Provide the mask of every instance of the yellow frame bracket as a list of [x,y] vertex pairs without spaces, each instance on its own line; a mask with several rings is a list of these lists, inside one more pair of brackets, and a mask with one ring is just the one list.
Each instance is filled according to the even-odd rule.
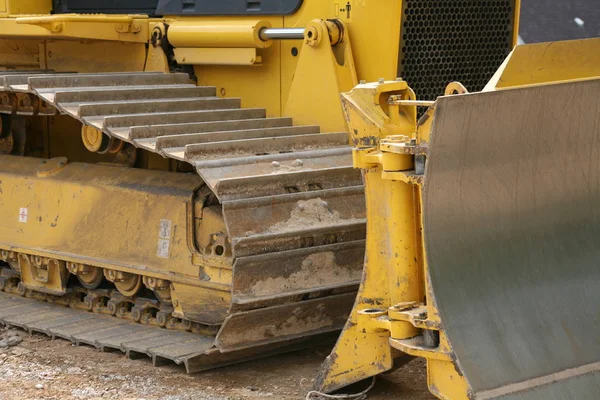
[[[466,399],[468,392],[467,384],[454,361],[452,351],[440,321],[433,295],[429,289],[427,267],[422,235],[421,198],[428,138],[436,102],[419,102],[405,81],[382,81],[361,84],[342,96],[342,103],[351,134],[353,148],[353,166],[363,171],[367,212],[367,235],[365,265],[363,278],[353,312],[332,353],[324,364],[317,378],[315,387],[320,390],[331,391],[356,381],[393,369],[396,358],[406,355],[426,358],[428,365],[428,384],[432,393],[443,399]],[[416,117],[418,105],[430,107],[417,123]]]
[[145,15],[108,15],[100,14],[96,15],[64,14],[62,15],[49,15],[6,18],[0,20],[0,32],[2,37],[18,37],[72,39],[104,40],[125,42],[142,43],[149,41],[149,18]]

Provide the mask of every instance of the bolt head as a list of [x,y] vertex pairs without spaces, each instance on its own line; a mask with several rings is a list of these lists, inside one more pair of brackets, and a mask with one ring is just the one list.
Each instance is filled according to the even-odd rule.
[[427,319],[427,314],[426,312],[422,312],[416,315],[415,316],[416,319],[418,319],[422,320]]

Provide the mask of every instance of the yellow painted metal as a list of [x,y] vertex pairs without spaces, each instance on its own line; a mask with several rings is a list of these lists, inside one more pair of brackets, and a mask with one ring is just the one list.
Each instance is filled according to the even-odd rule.
[[423,298],[423,287],[416,225],[418,221],[418,201],[414,185],[383,178],[381,164],[385,161],[387,170],[407,171],[413,169],[413,159],[408,155],[395,154],[391,159],[384,159],[377,147],[379,139],[388,135],[400,135],[413,136],[416,128],[416,111],[414,105],[410,111],[403,107],[394,120],[388,116],[389,107],[387,101],[390,96],[401,96],[414,99],[414,95],[404,81],[377,84],[364,84],[343,95],[343,106],[348,122],[354,147],[354,165],[363,169],[367,214],[367,236],[364,274],[353,312],[337,343],[334,351],[325,362],[318,379],[320,388],[329,391],[386,371],[393,367],[394,353],[389,343],[390,331],[400,339],[406,339],[417,335],[417,329],[405,320],[393,322],[386,318],[388,309],[396,304],[410,302],[420,302]]
[[[305,27],[313,18],[330,19],[337,18],[346,26],[350,36],[354,53],[358,55],[355,59],[357,75],[360,80],[375,81],[382,77],[395,77],[397,72],[402,5],[402,1],[392,0],[354,0],[350,1],[330,0],[320,0],[316,1],[305,1],[297,13],[284,17],[283,27]],[[281,43],[282,65],[282,80],[285,88],[293,79],[294,71],[298,58],[291,55],[292,47],[302,48],[301,41],[285,41]],[[344,9],[348,3],[351,7],[351,12],[347,13]],[[283,98],[283,104],[287,103]]]
[[[305,40],[304,45],[296,70],[284,114],[293,118],[296,123],[306,125],[319,125],[323,131],[333,132],[338,131],[346,131],[346,125],[338,94],[349,90],[358,83],[349,36],[345,34],[343,25],[338,26],[321,20],[314,20],[306,26]],[[339,41],[338,45],[330,39],[331,34]]]
[[[147,47],[146,63],[145,61],[144,71],[153,72],[169,72],[169,61],[166,54],[159,41],[151,41],[151,42]],[[161,22],[150,21],[149,28],[151,35],[155,35],[163,37],[166,29],[164,24]]]
[[469,391],[468,384],[464,378],[453,363],[446,360],[437,360],[433,358],[427,357],[427,381],[430,392],[440,399],[449,400],[466,400],[471,398],[468,395]]
[[484,90],[493,90],[518,86],[548,83],[571,80],[592,78],[600,75],[600,38],[530,44],[518,46],[514,49],[488,84]]
[[[373,209],[367,214],[367,218],[376,213],[382,214],[382,220],[375,220],[383,225],[373,225],[368,223],[367,255],[365,268],[375,267],[368,256],[376,251],[384,258],[383,263],[377,263],[377,267],[387,278],[389,298],[381,298],[377,293],[380,287],[370,286],[359,294],[359,300],[365,306],[374,301],[375,307],[387,309],[393,305],[408,302],[420,301],[422,291],[420,281],[417,248],[417,242],[415,237],[416,209],[416,202],[414,186],[402,182],[390,181],[381,177],[381,171],[374,169],[368,169],[364,175],[366,185],[374,183],[383,187],[383,197],[376,197],[367,202],[367,208],[384,198],[389,205],[384,210],[380,207]],[[403,339],[415,336],[417,332],[412,326],[404,325],[403,334],[396,338]],[[412,158],[407,155],[397,156],[403,161],[401,167],[404,170],[412,169]],[[376,229],[380,234],[371,235],[371,228]],[[369,289],[373,293],[366,293]],[[377,174],[377,177],[371,176]]]
[[[359,311],[367,309],[386,309],[391,305],[389,280],[387,274],[391,265],[389,254],[390,247],[389,238],[385,235],[390,210],[378,210],[382,203],[380,200],[389,194],[391,181],[384,181],[375,170],[373,173],[364,173],[365,186],[371,189],[366,192],[367,227],[368,235],[366,244],[368,255],[365,259],[366,266],[363,272],[362,282],[358,294],[354,309],[336,344],[335,349],[322,366],[317,381],[317,388],[327,391],[333,390],[389,370],[393,367],[394,363],[393,351],[389,344],[390,333],[386,330],[373,328],[369,329],[359,324]],[[368,249],[374,250],[368,253]]]
[[92,15],[88,16],[76,15],[59,15],[56,16],[0,18],[0,37],[51,39],[83,39],[141,43],[146,43],[149,37],[147,16],[112,16]]
[[[415,94],[408,86],[406,81],[387,81],[383,83],[367,83],[358,85],[348,94],[342,94],[344,114],[350,125],[351,141],[356,149],[354,153],[355,160],[359,154],[365,152],[369,154],[373,153],[377,150],[375,146],[378,140],[391,134],[398,135],[413,135],[416,121],[416,113],[414,107],[398,106],[391,106],[398,112],[392,116],[388,115],[390,107],[388,100],[390,96],[399,96],[407,100],[415,100]],[[369,168],[369,166],[355,163],[355,168]],[[375,160],[374,164],[379,163]]]
[[519,37],[520,18],[521,8],[521,4],[522,0],[515,0],[515,7],[513,17],[514,20],[513,25],[514,29],[513,30],[513,35],[512,42],[513,48],[518,45]]
[[235,21],[227,20],[213,20],[204,21],[176,21],[169,26],[168,35],[169,43],[175,47],[202,48],[268,48],[272,43],[272,41],[263,41],[259,36],[261,30],[272,27],[271,22],[267,20],[257,20],[251,21],[239,20]]
[[132,30],[138,29],[130,25],[136,24],[135,19],[147,19],[147,15],[114,15],[94,14],[90,15],[76,14],[61,14],[57,15],[47,15],[37,16],[19,17],[15,20],[17,24],[36,25],[44,26],[56,23],[71,22],[76,22],[95,23],[99,22],[108,23],[113,23],[125,25],[119,28],[121,30],[128,28]]
[[176,61],[180,64],[187,65],[209,65],[232,66],[248,66],[260,64],[263,57],[259,55],[256,48],[176,48],[174,51]]
[[49,14],[52,9],[52,0],[0,0],[0,13],[6,13],[6,15],[13,14]]
[[[266,108],[268,116],[275,117],[282,115],[281,92],[281,68],[280,61],[282,56],[280,52],[280,43],[276,41],[273,45],[260,51],[261,60],[260,65],[251,67],[247,65],[213,65],[203,64],[194,66],[194,70],[197,77],[199,85],[217,86],[217,94],[222,97],[241,97],[243,107],[257,107]],[[264,19],[274,27],[280,27],[283,23],[283,16],[269,16]],[[245,17],[232,17],[230,21],[255,21],[256,17],[251,18]],[[210,21],[211,17],[200,17],[192,19],[196,21]]]
[[[292,15],[264,17],[274,27],[306,27],[316,18],[324,20],[338,18],[346,26],[352,45],[352,52],[359,56],[354,58],[357,79],[375,81],[381,77],[395,77],[397,72],[402,2],[394,0],[353,0],[350,18],[347,13],[339,11],[348,3],[337,0],[318,0],[316,1],[304,1],[300,9]],[[218,92],[228,96],[242,98],[244,107],[266,107],[269,116],[286,115],[287,106],[294,97],[291,90],[298,73],[297,66],[304,51],[309,47],[304,45],[302,40],[274,41],[272,46],[263,50],[260,67],[199,65],[194,67],[200,83],[217,86]],[[333,103],[327,103],[326,107],[331,109],[339,104],[339,92],[334,95],[328,95]],[[256,21],[256,17],[231,17],[226,21]],[[323,109],[322,102],[311,104],[311,112],[320,113]],[[321,81],[319,67],[313,66],[315,82]],[[328,83],[326,87],[321,87],[320,96],[335,85]],[[211,17],[197,17],[194,21],[210,21]],[[344,126],[338,121],[334,126]],[[328,61],[324,56],[323,61]]]
[[29,69],[45,68],[45,58],[43,46],[37,40],[24,40],[0,39],[0,66],[6,68]]
[[[122,72],[144,71],[146,56],[146,45],[142,43],[113,43],[106,41],[69,41],[57,40],[55,41],[47,41],[45,45],[45,56],[46,68],[58,71],[70,72],[74,71],[83,72]],[[100,53],[103,57],[97,57]]]
[[[163,51],[150,53],[146,51],[146,43],[139,43],[100,41],[83,41],[20,39],[0,39],[0,68],[33,70],[34,69],[51,69],[56,71],[101,72],[116,72],[143,71],[147,65],[150,71],[169,71]],[[7,20],[0,18],[0,37],[5,35],[7,27],[2,24]],[[148,61],[152,53],[152,62]],[[102,53],[102,57],[97,56]]]
[[[96,128],[88,125],[83,125],[81,131],[82,142],[88,151],[95,152],[99,151],[102,147],[104,136],[102,132]],[[106,144],[108,144],[108,137],[106,140]]]
[[[97,71],[116,71],[117,66],[127,66],[123,71],[141,70],[164,71],[166,60],[160,56],[160,47],[148,46],[147,57],[139,57],[137,52],[146,51],[127,48],[122,52],[124,42],[147,44],[152,27],[160,20],[142,18],[136,15],[111,16],[101,15],[48,15],[49,0],[30,0],[22,3],[36,4],[39,10],[35,14],[47,14],[43,16],[25,16],[18,18],[0,18],[0,38],[30,38],[38,41],[40,47],[47,47],[49,39],[60,39],[70,44],[52,52],[52,58],[60,57],[60,64],[50,59],[47,67],[43,56],[37,65],[46,68],[75,71],[91,71],[98,65]],[[185,63],[203,63],[194,67],[200,83],[218,87],[218,93],[223,96],[243,98],[244,107],[266,107],[269,116],[281,116],[288,103],[297,65],[304,48],[301,40],[288,41],[276,41],[268,48],[264,49],[254,57],[236,49],[229,54],[222,51],[192,51],[185,55],[176,50],[176,58]],[[351,14],[339,11],[346,5],[337,0],[305,1],[299,11],[290,16],[269,16],[264,18],[265,26],[282,27],[305,27],[316,18],[324,19],[339,18],[347,27],[348,35],[352,41],[352,51],[360,55],[356,60],[357,79],[377,80],[381,76],[393,77],[396,73],[400,38],[401,2],[390,0],[369,1],[365,0],[353,0]],[[196,26],[215,26],[213,17],[167,17],[163,20],[172,26],[189,27],[191,33]],[[257,22],[257,17],[250,16],[219,18],[225,24],[214,29],[225,31],[236,25],[247,27]],[[234,35],[219,34],[212,44],[205,34],[203,48],[237,44]],[[99,45],[94,49],[80,45],[79,40],[109,41],[113,44]],[[3,58],[0,65],[23,64],[22,60],[17,61],[15,53],[13,58]],[[338,91],[335,95],[331,94],[327,109],[339,104]],[[189,34],[185,40],[195,48],[199,48],[194,35]],[[170,39],[186,35],[176,29],[169,31]],[[318,112],[324,109],[322,103],[313,105],[312,110]],[[265,41],[253,42],[256,47],[265,47]],[[249,64],[256,65],[260,56],[260,67],[247,68]],[[74,55],[68,52],[67,47],[75,48]],[[328,85],[323,91],[336,85]],[[34,66],[28,59],[27,65]],[[247,43],[251,39],[242,39]]]
[[[190,17],[166,17],[160,20],[137,15],[48,15],[50,0],[7,0],[10,7],[30,5],[35,8],[26,13],[42,14],[0,18],[0,38],[36,38],[40,47],[45,47],[47,39],[68,40],[79,57],[61,48],[61,62],[69,66],[62,69],[58,62],[50,63],[52,68],[60,70],[87,71],[94,70],[94,63],[102,67],[97,71],[116,71],[109,66],[126,65],[126,71],[137,70],[161,71],[167,68],[161,47],[149,45],[144,60],[134,64],[125,58],[139,60],[137,53],[132,57],[127,55],[134,49],[120,50],[123,42],[148,44],[150,32],[156,24],[164,21],[171,26],[170,37],[177,45],[185,45],[195,49],[204,48],[222,49],[237,45],[230,53],[222,50],[176,50],[175,58],[183,64],[194,64],[199,83],[217,86],[219,95],[243,98],[244,107],[265,107],[269,116],[282,116],[290,99],[290,93],[296,74],[296,68],[305,46],[301,40],[277,41],[254,57],[247,52],[240,51],[239,41],[259,48],[266,44],[255,36],[258,28],[256,16],[219,17],[216,24],[214,16]],[[352,41],[352,52],[358,56],[354,60],[357,79],[374,81],[381,77],[394,77],[397,69],[403,3],[395,0],[354,0],[347,2],[336,0],[305,1],[295,14],[284,16],[269,16],[260,21],[264,26],[283,27],[306,27],[312,20],[337,18],[346,25],[347,35]],[[111,41],[113,45],[102,45],[88,51],[78,40]],[[17,60],[15,53],[12,58],[2,58],[2,65],[33,65],[30,60]],[[47,69],[43,56],[37,65]],[[312,110],[318,112],[324,108],[316,103]],[[351,12],[345,12],[347,3],[351,4]],[[231,30],[235,26],[247,32]],[[328,108],[339,102],[336,98],[335,103],[328,103]],[[194,35],[197,29],[205,34]],[[259,65],[258,69],[247,67]],[[22,11],[11,11],[13,15]],[[59,57],[55,51],[52,57]],[[203,47],[198,47],[200,39]],[[108,55],[110,60],[103,62]]]
[[[356,381],[390,370],[394,364],[394,358],[401,354],[428,359],[428,384],[431,392],[441,399],[468,399],[468,386],[453,361],[452,351],[444,332],[429,284],[423,244],[421,210],[422,200],[421,177],[413,169],[414,155],[425,154],[430,122],[434,108],[430,109],[417,126],[414,94],[404,81],[360,84],[349,93],[342,95],[344,109],[352,135],[355,167],[363,169],[367,210],[367,240],[364,275],[353,312],[332,353],[322,367],[317,380],[318,389],[331,391]],[[439,344],[432,347],[425,344],[425,334],[439,338]],[[455,83],[447,90],[460,89]],[[418,137],[421,131],[425,137]]]
[[46,258],[39,256],[31,256],[24,254],[19,254],[17,258],[21,275],[21,279],[26,289],[28,289],[50,294],[58,295],[62,295],[66,293],[66,286],[69,274],[65,266],[65,262],[59,260]]
[[[203,310],[207,315],[194,314],[191,319],[210,318],[211,322],[226,313],[229,302],[232,275],[230,258],[199,254],[194,247],[194,234],[206,237],[207,233],[195,232],[191,220],[193,192],[201,183],[196,175],[159,172],[121,167],[71,163],[47,168],[52,162],[28,157],[0,156],[0,174],[2,178],[0,198],[0,217],[4,222],[0,227],[0,248],[44,259],[83,264],[131,274],[142,274],[149,277],[163,278],[166,271],[175,287],[186,317],[188,310]],[[158,252],[160,221],[169,221],[171,229],[167,254]],[[198,228],[213,234],[225,232],[224,220],[208,218]],[[50,284],[54,294],[60,293],[60,287],[54,277],[59,276],[48,267]],[[41,281],[26,271],[22,278],[26,285],[35,286]],[[198,280],[199,271],[209,276],[210,280]]]

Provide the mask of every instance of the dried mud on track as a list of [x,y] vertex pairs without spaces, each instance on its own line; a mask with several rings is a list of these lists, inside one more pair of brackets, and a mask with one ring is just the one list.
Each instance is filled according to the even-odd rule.
[[[267,399],[280,400],[304,399],[320,363],[329,352],[327,347],[305,350],[240,364],[194,375],[185,375],[180,368],[168,367],[155,368],[146,360],[129,360],[120,353],[103,353],[88,347],[76,347],[63,340],[53,341],[42,335],[29,336],[21,332],[24,340],[16,346],[0,349],[0,400],[55,400],[104,399],[137,400],[249,400]],[[435,398],[427,392],[425,365],[423,361],[415,360],[396,372],[380,377],[368,400],[396,399],[427,400]],[[1,335],[7,331],[0,331]]]

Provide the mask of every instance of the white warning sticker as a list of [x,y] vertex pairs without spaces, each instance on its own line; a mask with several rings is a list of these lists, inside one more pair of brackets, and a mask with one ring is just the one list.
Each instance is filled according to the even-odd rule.
[[172,220],[160,220],[159,231],[159,235],[157,254],[158,257],[168,259],[169,257],[170,244],[172,232]]
[[160,220],[159,233],[159,238],[164,239],[170,239],[171,235],[171,232],[172,224],[171,220]]
[[167,259],[169,258],[169,254],[170,242],[168,239],[159,239],[158,242],[158,246],[157,255],[158,257]]
[[28,215],[28,209],[26,208],[20,208],[19,213],[19,222],[23,223],[27,223]]

